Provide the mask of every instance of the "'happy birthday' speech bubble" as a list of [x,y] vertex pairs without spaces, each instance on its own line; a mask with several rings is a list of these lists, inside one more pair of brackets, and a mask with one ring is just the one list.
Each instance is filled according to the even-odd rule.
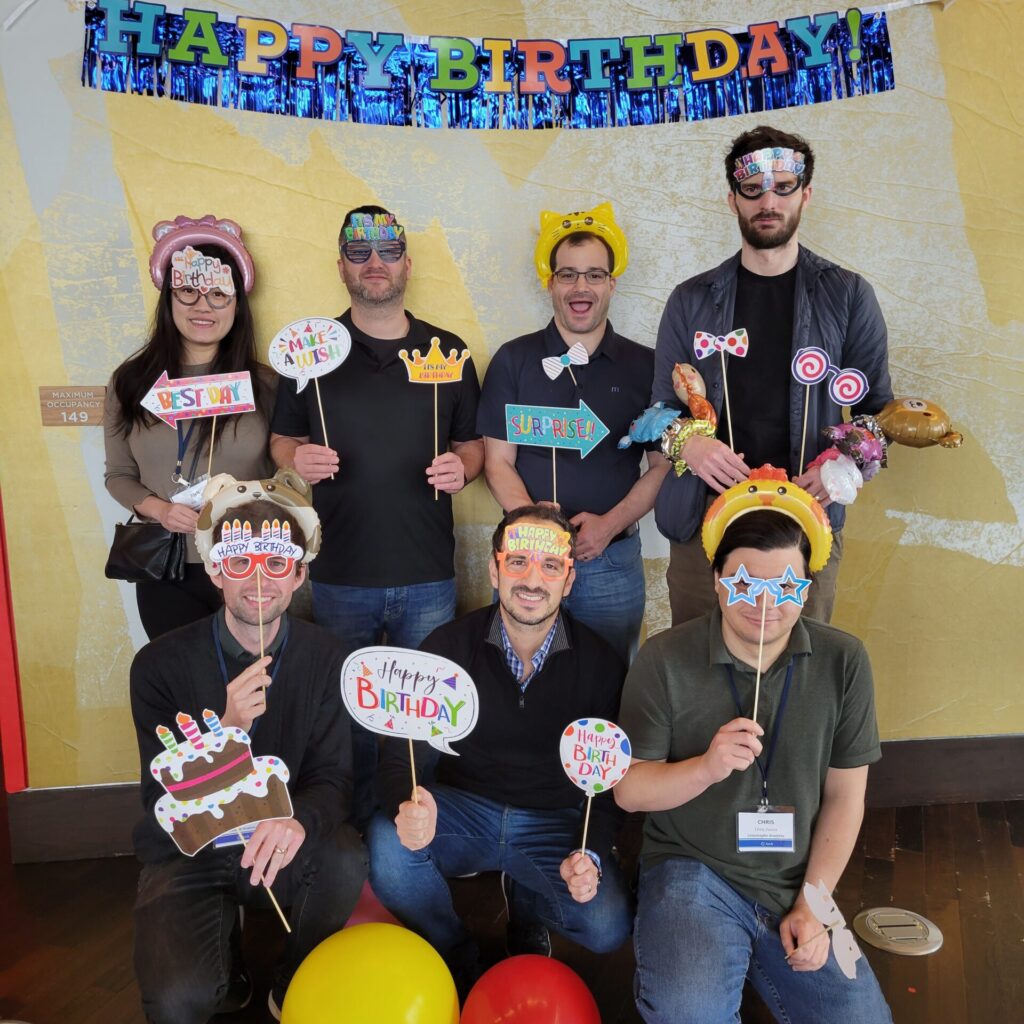
[[351,337],[347,329],[333,318],[313,317],[295,321],[282,328],[270,343],[268,354],[269,362],[278,373],[298,381],[297,392],[301,392],[311,380],[331,372],[344,362],[351,350]]
[[631,745],[624,731],[614,723],[600,718],[584,718],[569,724],[563,731],[559,746],[560,756],[564,770],[574,784],[590,796],[610,789],[624,777],[631,761]]
[[458,755],[449,745],[471,732],[477,722],[478,712],[477,692],[472,680],[462,667],[443,657],[400,647],[376,646],[359,649],[349,656],[342,669],[341,688],[343,701],[351,716],[370,731],[388,736],[402,736],[425,741],[442,752]]

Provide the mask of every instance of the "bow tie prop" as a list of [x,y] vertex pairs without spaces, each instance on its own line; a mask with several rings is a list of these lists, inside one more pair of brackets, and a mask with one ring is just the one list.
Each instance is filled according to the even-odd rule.
[[542,359],[542,366],[545,373],[552,381],[558,378],[562,371],[567,369],[575,386],[579,386],[572,369],[572,365],[586,365],[589,361],[589,355],[585,346],[579,341],[570,347],[566,352],[559,356],[546,357]]
[[851,980],[856,979],[856,961],[861,958],[862,954],[831,894],[823,881],[819,881],[817,888],[806,882],[803,888],[804,897],[813,914],[823,926],[823,930],[802,943],[786,956],[787,961],[799,949],[822,934],[831,933],[832,950],[838,965],[846,977]]
[[728,392],[726,365],[726,354],[744,359],[749,349],[749,337],[745,328],[737,328],[723,337],[701,331],[695,332],[693,343],[694,353],[698,360],[706,359],[715,351],[719,352],[721,360],[724,400],[729,430],[729,446],[735,452],[732,423]]

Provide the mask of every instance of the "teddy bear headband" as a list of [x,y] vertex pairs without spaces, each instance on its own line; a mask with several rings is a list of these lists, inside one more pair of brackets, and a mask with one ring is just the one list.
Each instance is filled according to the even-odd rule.
[[618,278],[628,266],[628,245],[625,235],[616,223],[612,203],[602,203],[590,210],[561,214],[551,211],[542,211],[540,215],[540,232],[535,249],[535,264],[542,286],[546,288],[553,272],[550,265],[551,255],[558,243],[571,234],[582,232],[592,234],[601,239],[610,247],[614,258],[614,267],[610,276]]
[[196,287],[203,292],[217,287],[233,295],[234,289],[230,268],[219,261],[202,253],[201,247],[204,243],[220,246],[230,253],[241,271],[245,293],[251,292],[254,282],[254,268],[251,256],[242,240],[242,228],[230,219],[217,219],[210,213],[198,219],[178,215],[174,221],[160,221],[151,230],[156,243],[149,264],[151,277],[155,286],[160,289],[169,268],[177,281],[179,274],[181,283],[174,286]]
[[[196,547],[208,571],[216,574],[219,557],[227,550],[219,546],[224,540],[223,525],[234,521],[233,509],[254,500],[265,500],[286,511],[301,529],[306,539],[305,549],[299,548],[291,542],[290,531],[286,542],[297,552],[296,559],[304,564],[313,560],[319,551],[321,543],[320,520],[310,501],[311,486],[294,470],[281,469],[269,480],[239,481],[229,474],[219,474],[211,479],[204,490],[204,504],[199,516],[195,536]],[[281,535],[275,538],[268,536],[268,540],[284,541]]]

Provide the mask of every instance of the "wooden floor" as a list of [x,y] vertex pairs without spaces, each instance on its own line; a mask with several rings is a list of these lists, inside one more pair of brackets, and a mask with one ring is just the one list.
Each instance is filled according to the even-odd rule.
[[[900,1024],[1011,1024],[1024,1021],[1024,802],[869,810],[856,852],[838,891],[839,903],[849,920],[861,907],[893,904],[923,913],[941,927],[946,942],[939,953],[925,958],[898,957],[864,947]],[[12,867],[6,860],[6,816],[0,813],[0,1018],[43,1024],[124,1024],[141,1020],[131,963],[131,908],[138,869],[132,858]],[[639,1020],[631,998],[632,954],[628,945],[610,957],[596,957],[556,940],[556,953],[580,974],[597,997],[605,1024],[636,1024]],[[495,875],[457,882],[456,901],[483,940],[484,957],[500,957],[505,915]],[[272,961],[281,933],[273,917],[257,917],[246,926],[246,953],[256,972]],[[263,988],[258,999],[247,1011],[218,1021],[267,1021]],[[768,1021],[762,1010],[744,1007],[743,1021]]]

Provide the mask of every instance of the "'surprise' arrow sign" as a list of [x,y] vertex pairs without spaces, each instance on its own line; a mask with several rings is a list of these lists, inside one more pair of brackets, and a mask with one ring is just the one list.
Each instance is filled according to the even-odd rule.
[[588,406],[581,400],[577,408],[551,407],[505,404],[507,439],[509,443],[558,448],[576,449],[583,459],[609,434],[608,428]]

